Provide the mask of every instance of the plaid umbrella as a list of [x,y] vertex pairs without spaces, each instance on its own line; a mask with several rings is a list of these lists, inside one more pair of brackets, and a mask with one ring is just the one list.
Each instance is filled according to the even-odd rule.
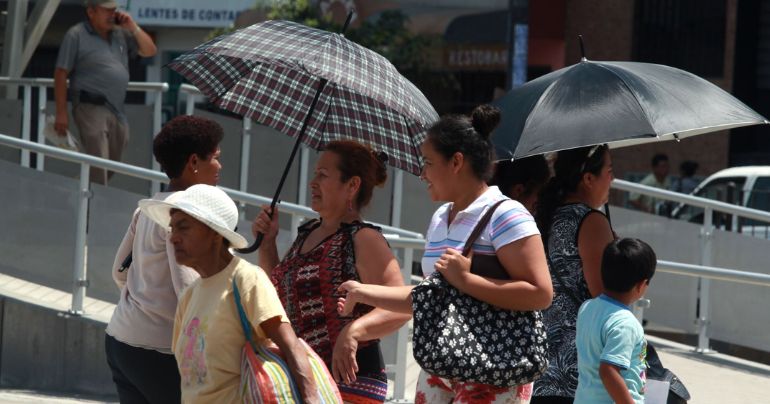
[[[355,140],[387,154],[390,165],[419,176],[421,168],[419,146],[425,140],[427,127],[438,119],[438,115],[422,93],[396,70],[390,62],[379,54],[347,40],[341,35],[308,27],[294,22],[276,20],[259,23],[233,33],[216,38],[175,59],[168,66],[184,76],[219,107],[272,127],[297,139],[274,196],[271,208],[275,206],[300,142],[318,150],[332,140]],[[263,236],[259,235],[253,246],[238,251],[245,253],[256,251]]]
[[[345,39],[342,35],[308,27],[294,22],[276,20],[259,23],[201,45],[171,62],[168,66],[183,75],[217,106],[274,128],[292,137],[301,136],[304,121],[308,119],[302,142],[317,150],[332,140],[356,140],[388,155],[388,164],[419,176],[421,167],[419,146],[425,138],[427,127],[438,119],[438,115],[421,91],[399,73],[389,61],[377,53]],[[315,98],[315,110],[311,112]]]

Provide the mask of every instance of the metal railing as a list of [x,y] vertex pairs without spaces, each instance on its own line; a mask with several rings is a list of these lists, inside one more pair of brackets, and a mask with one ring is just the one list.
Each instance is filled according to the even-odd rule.
[[[705,212],[701,235],[701,262],[697,265],[658,260],[658,271],[699,278],[701,285],[699,292],[700,307],[697,351],[703,353],[709,350],[708,327],[709,281],[716,280],[766,286],[770,286],[770,275],[715,267],[711,267],[710,247],[714,230],[710,218],[713,211],[723,212],[770,223],[770,213],[649,187],[620,180],[614,180],[613,188],[625,191],[641,193],[652,197],[690,204],[704,208]],[[151,181],[166,182],[168,178],[160,172],[50,146],[0,134],[0,145],[80,164],[80,173],[75,242],[75,257],[73,265],[73,288],[71,312],[75,314],[83,314],[83,305],[88,285],[85,263],[86,245],[86,226],[88,215],[88,200],[91,196],[88,169],[92,166]],[[381,225],[391,246],[400,254],[402,275],[406,284],[412,281],[411,269],[415,251],[423,251],[425,241],[421,234],[385,225]],[[408,328],[403,326],[397,333],[396,364],[388,364],[388,370],[394,373],[395,379],[394,400],[405,400]],[[251,194],[242,191],[223,188],[235,201],[249,205],[258,206],[269,202],[269,198]],[[282,203],[278,205],[279,211],[301,218],[315,217],[316,213],[307,207],[291,203]]]
[[[86,262],[87,242],[88,201],[91,197],[89,174],[92,166],[159,183],[168,181],[167,176],[160,172],[50,146],[0,134],[0,144],[20,150],[80,164],[79,191],[76,218],[75,250],[73,268],[73,287],[70,313],[77,315],[84,315],[83,306],[88,286]],[[405,284],[410,282],[412,263],[415,249],[423,250],[425,242],[421,234],[386,225],[378,224],[382,229],[392,248],[401,250],[401,269]],[[387,370],[393,373],[395,380],[394,397],[397,401],[405,399],[408,329],[404,325],[396,333],[397,349],[396,363],[387,365]],[[317,217],[317,213],[308,207],[286,202],[277,205],[277,209],[292,216],[292,223],[297,223],[304,218]],[[248,205],[257,206],[270,203],[270,198],[222,187],[234,201]]]
[[[37,117],[37,139],[40,144],[45,144],[45,138],[43,131],[45,124],[47,97],[47,88],[54,86],[54,78],[20,78],[0,77],[0,85],[7,86],[19,86],[23,87],[21,139],[29,141],[31,137],[32,109],[31,105],[33,88],[37,89],[38,94]],[[153,97],[153,121],[151,138],[160,131],[162,123],[162,94],[168,91],[169,85],[164,82],[129,82],[126,90],[150,93]],[[22,149],[21,160],[21,166],[30,167],[30,154],[28,150]],[[39,172],[44,170],[44,156],[40,154],[37,158],[36,168]],[[151,181],[151,194],[158,192],[160,188],[160,183],[156,181]],[[160,168],[155,159],[151,157],[152,167],[155,171]]]
[[745,283],[751,279],[757,284],[766,285],[763,280],[770,279],[769,275],[712,267],[712,247],[715,228],[713,224],[713,212],[720,212],[763,222],[770,223],[770,213],[740,206],[638,184],[622,180],[615,179],[612,184],[612,188],[628,192],[638,193],[658,199],[686,204],[704,209],[703,220],[700,232],[700,265],[694,265],[659,261],[659,270],[680,275],[694,276],[698,278],[698,296],[699,308],[696,322],[698,333],[698,340],[696,351],[703,353],[709,352],[709,324],[710,284],[712,279],[717,279]]

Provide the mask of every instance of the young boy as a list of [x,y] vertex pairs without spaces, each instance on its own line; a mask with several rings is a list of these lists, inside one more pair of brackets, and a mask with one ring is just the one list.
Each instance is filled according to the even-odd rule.
[[601,268],[604,294],[583,303],[578,313],[576,342],[578,354],[578,385],[574,403],[630,403],[643,404],[646,366],[646,343],[642,326],[632,313],[629,306],[643,296],[655,271],[656,257],[650,246],[639,239],[624,238],[613,241],[604,250]]

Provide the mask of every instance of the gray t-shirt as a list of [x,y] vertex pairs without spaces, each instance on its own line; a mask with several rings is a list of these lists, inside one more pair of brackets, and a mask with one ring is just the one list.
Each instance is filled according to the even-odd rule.
[[70,97],[74,103],[78,103],[78,95],[80,90],[102,95],[107,99],[107,107],[111,109],[121,121],[125,122],[124,103],[129,76],[128,65],[128,58],[136,56],[138,49],[137,42],[133,35],[121,28],[115,28],[110,32],[109,41],[104,39],[90,25],[87,21],[75,25],[69,29],[65,35],[59,50],[56,67],[68,70],[70,80],[69,91]]

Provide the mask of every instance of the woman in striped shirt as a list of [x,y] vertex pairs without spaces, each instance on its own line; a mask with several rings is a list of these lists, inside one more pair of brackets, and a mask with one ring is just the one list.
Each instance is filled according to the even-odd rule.
[[[490,304],[505,309],[523,311],[542,310],[550,305],[552,296],[551,282],[540,235],[532,215],[519,203],[504,196],[497,187],[487,185],[492,166],[492,149],[488,136],[499,121],[499,109],[483,105],[474,110],[471,119],[461,116],[446,116],[432,126],[421,149],[425,165],[421,177],[427,185],[432,201],[447,201],[434,213],[426,235],[426,247],[422,262],[423,274],[439,271],[450,284],[464,293]],[[472,393],[477,403],[479,397],[485,397],[481,402],[529,403],[533,384],[507,388],[445,379],[422,372],[419,379],[415,402],[444,403],[468,401],[469,397],[462,397]],[[346,300],[341,300],[339,309],[344,313],[351,311],[356,303],[362,303],[394,311],[412,313],[411,286],[393,287],[346,282],[339,288],[347,293]],[[493,280],[470,273],[471,259],[462,255],[461,251],[472,230],[487,210],[499,200],[505,200],[494,212],[489,223],[473,245],[473,254],[496,256],[511,278],[507,281]]]

